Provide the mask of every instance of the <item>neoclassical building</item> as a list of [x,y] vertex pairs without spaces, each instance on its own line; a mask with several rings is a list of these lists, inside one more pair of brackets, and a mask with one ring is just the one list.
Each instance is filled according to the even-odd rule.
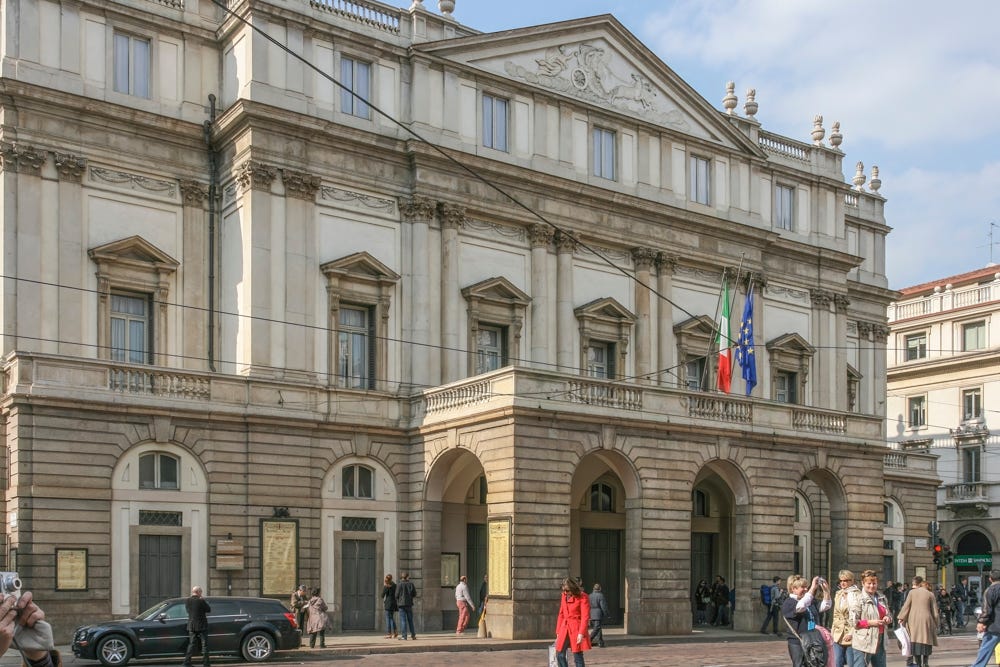
[[[839,126],[805,121],[802,141],[765,131],[752,89],[741,104],[731,84],[718,109],[609,15],[485,35],[423,5],[400,9],[369,0],[236,0],[224,8],[206,0],[5,0],[2,92],[2,239],[6,556],[65,634],[77,620],[133,614],[198,582],[211,593],[286,597],[298,582],[321,587],[339,631],[373,630],[380,624],[376,588],[384,574],[408,571],[420,591],[416,616],[422,632],[451,624],[455,578],[490,576],[491,630],[497,637],[548,637],[561,577],[600,582],[629,634],[682,633],[691,630],[691,592],[699,579],[723,575],[746,603],[771,576],[875,567],[891,578],[912,574],[924,555],[916,546],[934,510],[934,456],[885,450],[886,307],[894,297],[884,274],[885,201],[858,163],[846,184]],[[757,383],[747,397],[737,366],[730,395],[716,390],[722,285],[729,284],[734,339],[750,293]],[[760,621],[738,613],[737,628]]]
[[1000,403],[1000,375],[997,364],[1000,336],[993,318],[1000,313],[1000,272],[995,264],[983,268],[905,288],[888,310],[891,329],[888,377],[888,416],[890,446],[900,452],[927,452],[939,456],[937,470],[942,481],[936,500],[940,536],[956,556],[947,579],[968,575],[981,591],[1000,547],[1000,475],[991,460],[997,455],[998,436],[992,433]]

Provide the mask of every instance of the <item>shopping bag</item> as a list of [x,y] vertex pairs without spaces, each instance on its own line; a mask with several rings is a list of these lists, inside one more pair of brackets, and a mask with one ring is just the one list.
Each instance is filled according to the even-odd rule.
[[488,633],[486,616],[485,609],[479,618],[478,625],[477,634],[477,638],[482,639],[488,638]]
[[998,665],[1000,665],[1000,644],[998,644],[994,649],[994,662]]
[[904,657],[910,657],[912,653],[911,640],[906,628],[900,625],[894,632],[896,637],[900,644],[901,654]]
[[553,644],[548,647],[548,667],[558,667],[558,662],[556,656],[557,654],[555,644]]

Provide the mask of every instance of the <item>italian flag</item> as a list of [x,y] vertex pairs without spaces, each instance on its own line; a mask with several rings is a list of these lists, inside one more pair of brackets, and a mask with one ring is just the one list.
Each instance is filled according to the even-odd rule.
[[718,343],[719,354],[717,378],[717,389],[729,394],[731,386],[731,368],[730,313],[728,283],[724,282],[722,314],[719,324]]

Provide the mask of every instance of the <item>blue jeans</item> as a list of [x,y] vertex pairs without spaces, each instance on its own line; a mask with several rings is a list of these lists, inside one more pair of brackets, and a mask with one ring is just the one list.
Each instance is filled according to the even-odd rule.
[[[567,641],[566,645],[562,651],[557,651],[556,656],[559,667],[568,667],[566,652],[570,650],[569,642]],[[572,652],[574,659],[575,667],[585,667],[583,652]]]
[[847,667],[853,664],[853,650],[851,646],[847,646],[841,645],[835,642],[833,645],[834,651],[834,662],[833,667]]
[[1000,639],[1000,635],[990,633],[986,632],[982,641],[976,660],[971,667],[986,667],[992,664],[993,660],[994,650],[997,644]]
[[851,667],[886,667],[885,640],[885,633],[880,635],[875,654],[869,654],[857,649],[852,649],[850,657],[851,662],[849,663]]
[[395,633],[397,631],[397,627],[395,617],[395,611],[385,610],[386,627],[386,631],[387,635]]
[[412,639],[415,639],[415,628],[413,621],[412,607],[406,606],[399,607],[400,617],[400,637],[405,640],[407,636],[407,630],[409,627],[409,633]]

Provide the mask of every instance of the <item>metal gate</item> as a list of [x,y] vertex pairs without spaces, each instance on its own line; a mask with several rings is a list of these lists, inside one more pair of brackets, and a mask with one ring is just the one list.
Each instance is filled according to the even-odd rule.
[[375,631],[376,613],[376,603],[380,597],[378,588],[381,581],[378,573],[376,559],[376,540],[348,540],[344,539],[341,548],[342,570],[342,592],[343,631],[360,630]]
[[139,611],[143,611],[165,599],[183,595],[181,576],[181,536],[173,535],[139,535]]
[[583,579],[586,593],[590,593],[594,583],[600,583],[606,599],[613,622],[617,624],[623,621],[623,610],[620,596],[622,576],[620,551],[622,530],[581,529],[581,575]]

